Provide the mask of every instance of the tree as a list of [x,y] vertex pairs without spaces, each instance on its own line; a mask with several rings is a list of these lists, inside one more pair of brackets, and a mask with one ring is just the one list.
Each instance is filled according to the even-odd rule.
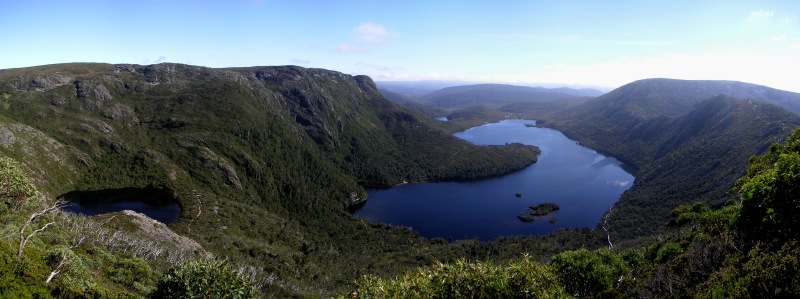
[[789,138],[785,145],[774,144],[766,155],[751,157],[749,161],[750,166],[747,175],[740,179],[734,189],[740,196],[742,201],[742,207],[735,223],[737,228],[741,233],[746,244],[752,245],[760,241],[770,242],[775,241],[797,240],[800,235],[798,227],[800,220],[797,216],[800,211],[800,130],[796,130]]
[[18,162],[10,158],[2,157],[0,160],[0,213],[6,212],[8,208],[19,204],[19,202],[36,194],[36,188],[25,174],[20,167]]
[[19,232],[19,245],[17,255],[18,257],[21,256],[26,244],[34,235],[43,231],[48,227],[55,222],[49,222],[39,228],[34,230],[26,236],[25,233],[27,228],[36,220],[52,212],[60,210],[60,208],[64,207],[68,204],[63,200],[57,200],[53,205],[49,206],[38,212],[34,212],[22,226]]

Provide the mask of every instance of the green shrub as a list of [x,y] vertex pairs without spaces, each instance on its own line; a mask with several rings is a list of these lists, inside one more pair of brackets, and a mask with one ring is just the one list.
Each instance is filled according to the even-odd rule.
[[20,260],[16,257],[13,249],[4,244],[0,244],[0,298],[52,298],[49,290],[41,278],[27,275],[20,275],[22,271],[19,268]]
[[655,261],[657,263],[662,263],[679,256],[682,251],[680,244],[673,242],[667,242],[660,246],[656,254]]
[[568,293],[577,296],[592,295],[610,291],[620,284],[623,281],[631,278],[631,271],[621,256],[607,249],[599,249],[594,251],[590,251],[586,249],[580,249],[575,251],[566,251],[555,255],[551,261],[550,265],[558,276],[558,280]]
[[742,241],[749,245],[753,245],[760,240],[765,242],[795,240],[800,239],[800,218],[796,217],[800,211],[800,130],[796,130],[789,138],[785,145],[774,144],[766,155],[750,157],[748,173],[738,181],[734,191],[738,192],[742,199],[742,208],[736,220],[736,227],[743,235]]
[[18,162],[10,158],[0,157],[0,213],[6,213],[8,207],[20,200],[35,195],[36,189],[27,176],[20,167]]
[[357,281],[358,288],[348,296],[340,296],[339,298],[489,298],[558,298],[568,296],[549,270],[526,256],[505,266],[495,265],[489,262],[468,262],[462,259],[446,264],[438,263],[428,268],[421,268],[414,272],[408,272],[393,279],[384,279],[372,276],[364,276]]
[[743,264],[723,269],[714,274],[700,289],[696,297],[702,298],[800,298],[800,277],[798,273],[800,269],[800,250],[797,246],[797,242],[787,242],[779,249],[775,251],[765,251],[757,247],[749,252]]
[[207,261],[201,260],[184,262],[166,272],[156,287],[155,291],[150,297],[155,298],[254,298],[258,296],[256,288],[243,276],[237,273],[224,261]]
[[106,274],[109,279],[115,283],[125,286],[128,289],[140,294],[146,294],[152,292],[155,284],[155,275],[148,264],[143,259],[137,258],[123,258],[113,263],[113,265],[106,270]]

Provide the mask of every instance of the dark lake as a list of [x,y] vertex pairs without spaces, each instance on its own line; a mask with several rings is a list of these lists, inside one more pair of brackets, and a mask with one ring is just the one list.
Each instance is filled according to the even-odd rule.
[[[619,160],[604,156],[591,149],[582,146],[554,129],[529,127],[525,124],[536,124],[531,120],[506,120],[501,122],[488,124],[454,134],[458,137],[480,145],[519,143],[535,145],[541,149],[537,163],[517,172],[503,176],[476,181],[423,183],[403,185],[387,189],[369,189],[369,198],[361,209],[355,212],[356,216],[369,220],[411,227],[427,238],[441,237],[445,238],[490,240],[500,236],[519,235],[539,235],[548,234],[559,228],[595,227],[603,215],[633,183],[635,177],[624,171]],[[543,202],[553,202],[560,206],[559,210],[533,222],[523,222],[516,217],[520,213],[529,214],[529,207]],[[556,218],[555,224],[547,221],[552,217]]]
[[181,210],[177,200],[172,195],[170,190],[148,187],[146,188],[131,188],[111,189],[88,191],[74,191],[61,195],[70,205],[62,209],[68,211],[89,216],[126,210],[132,210],[146,215],[151,218],[163,223],[167,224],[175,222],[179,217]]

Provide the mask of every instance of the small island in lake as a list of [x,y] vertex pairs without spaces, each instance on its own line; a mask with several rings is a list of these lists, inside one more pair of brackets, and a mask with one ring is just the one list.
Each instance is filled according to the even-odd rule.
[[521,213],[517,215],[518,219],[524,222],[532,222],[536,219],[533,216],[527,215],[523,213]]
[[530,213],[533,216],[544,216],[560,209],[559,205],[554,203],[545,202],[537,205],[531,206],[530,207],[531,210]]
[[[556,211],[560,208],[558,204],[554,203],[545,202],[537,205],[530,206],[530,212],[527,216],[524,212],[517,215],[518,219],[524,222],[533,222],[536,218],[545,216],[551,213]],[[555,223],[557,217],[553,216],[549,218],[549,223]]]

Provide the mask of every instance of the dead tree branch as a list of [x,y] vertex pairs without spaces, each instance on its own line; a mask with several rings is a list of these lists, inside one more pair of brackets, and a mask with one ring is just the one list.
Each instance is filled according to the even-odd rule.
[[33,213],[29,218],[23,225],[19,233],[19,246],[17,256],[20,257],[28,241],[36,234],[45,230],[49,226],[54,222],[49,222],[42,227],[33,231],[29,235],[25,236],[25,231],[31,223],[37,219],[63,207],[67,206],[67,202],[62,199],[58,199],[52,206],[48,207],[41,211]]
[[58,264],[50,274],[46,280],[46,284],[49,284],[57,275],[61,273],[61,268],[66,264],[68,260],[68,256],[69,252],[78,247],[85,240],[86,236],[81,235],[73,245],[64,250],[62,257]]
[[613,209],[613,206],[609,208],[609,209],[603,218],[603,223],[602,227],[605,232],[607,237],[608,247],[611,250],[613,250],[613,245],[610,238],[610,226],[608,222],[608,218],[609,219]]

